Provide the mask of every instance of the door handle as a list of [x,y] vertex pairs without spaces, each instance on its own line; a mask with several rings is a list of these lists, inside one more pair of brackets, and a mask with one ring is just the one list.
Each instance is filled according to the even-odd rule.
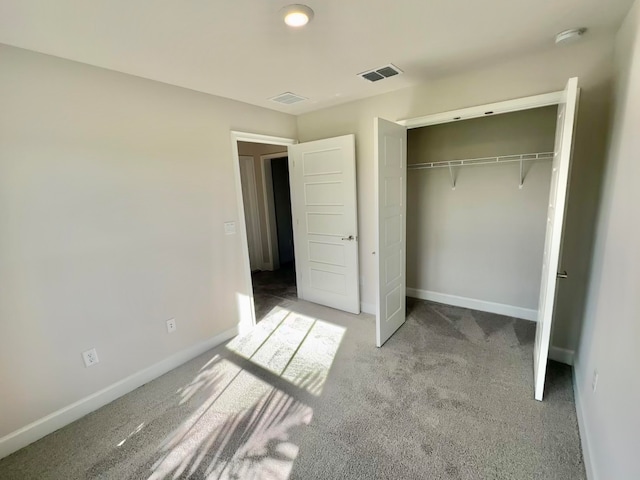
[[559,271],[557,274],[557,278],[562,279],[566,279],[568,278],[568,274],[566,270],[561,273]]
[[347,236],[349,237],[342,237],[342,240],[346,240],[351,241],[355,240],[355,237],[352,235]]

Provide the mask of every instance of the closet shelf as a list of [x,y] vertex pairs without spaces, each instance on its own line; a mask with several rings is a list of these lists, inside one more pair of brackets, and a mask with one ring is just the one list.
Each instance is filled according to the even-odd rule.
[[425,163],[413,164],[407,166],[408,169],[421,169],[462,166],[469,165],[477,165],[516,162],[534,160],[543,160],[552,159],[554,155],[554,152],[543,152],[541,153],[536,153],[512,155],[506,156],[488,157],[446,161],[442,161]]
[[522,188],[524,183],[524,171],[523,164],[525,161],[540,160],[549,160],[554,158],[554,152],[541,152],[539,153],[533,153],[491,157],[487,157],[433,162],[422,163],[407,165],[408,170],[413,170],[437,168],[449,168],[452,185],[452,188],[455,189],[456,181],[453,171],[453,167],[459,167],[473,165],[498,164],[516,162],[520,162],[520,182],[519,187]]

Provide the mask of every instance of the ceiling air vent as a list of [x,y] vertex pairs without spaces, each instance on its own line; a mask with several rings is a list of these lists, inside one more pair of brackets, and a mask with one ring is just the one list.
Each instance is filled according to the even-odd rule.
[[360,73],[357,75],[369,81],[374,82],[403,73],[400,69],[392,64],[388,64],[388,65],[371,70]]
[[307,98],[294,94],[290,92],[286,92],[276,96],[269,99],[270,100],[279,103],[287,105],[293,104],[307,100]]

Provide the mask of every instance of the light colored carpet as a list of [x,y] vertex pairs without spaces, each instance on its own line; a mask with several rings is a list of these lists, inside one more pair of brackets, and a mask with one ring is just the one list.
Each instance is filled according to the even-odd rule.
[[408,321],[382,349],[374,348],[374,321],[370,315],[354,316],[301,301],[284,300],[269,313],[250,335],[220,346],[93,413],[0,461],[0,479],[287,479],[585,479],[573,399],[570,367],[551,363],[544,403],[532,399],[532,348],[535,326],[530,322],[408,299]]

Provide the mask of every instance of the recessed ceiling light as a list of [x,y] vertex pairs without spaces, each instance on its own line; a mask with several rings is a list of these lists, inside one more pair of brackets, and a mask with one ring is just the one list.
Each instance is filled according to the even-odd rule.
[[284,18],[286,24],[292,27],[301,27],[307,24],[313,18],[314,14],[313,10],[309,7],[305,5],[297,4],[293,4],[283,8],[282,11]]
[[555,39],[555,43],[557,44],[574,40],[578,39],[586,33],[587,29],[585,28],[576,28],[574,29],[566,30],[557,34]]

